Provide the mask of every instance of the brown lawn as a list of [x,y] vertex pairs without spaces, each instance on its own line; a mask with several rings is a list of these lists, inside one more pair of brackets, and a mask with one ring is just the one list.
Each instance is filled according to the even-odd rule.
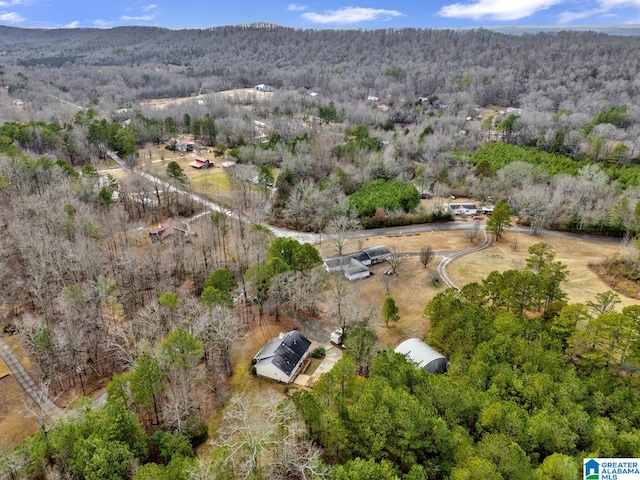
[[[386,293],[386,286],[385,282],[389,282],[389,293],[400,309],[398,322],[387,327],[382,324],[379,314],[374,323],[369,325],[378,335],[380,347],[391,346],[395,347],[402,340],[412,337],[424,338],[428,328],[428,321],[421,316],[425,306],[436,294],[444,289],[443,285],[433,283],[432,278],[442,257],[437,254],[425,270],[418,255],[413,255],[402,265],[397,276],[385,276],[384,271],[390,269],[386,263],[372,266],[372,276],[349,284],[357,293],[376,313],[380,313]],[[405,252],[419,252],[423,246],[430,246],[435,252],[459,250],[473,246],[462,229],[454,231],[435,231],[417,234],[372,237],[362,240],[351,240],[345,249],[345,253],[378,245],[384,245],[391,249],[395,248]],[[322,256],[333,256],[333,245],[329,240],[318,246]]]
[[206,103],[209,98],[223,98],[230,99],[245,104],[261,101],[273,95],[273,92],[264,92],[258,91],[253,88],[241,88],[192,96],[188,97],[170,98],[147,100],[139,102],[140,106],[160,110],[175,106],[183,105],[189,103],[201,105]]
[[[30,435],[38,430],[38,426],[34,419],[27,412],[27,408],[34,408],[33,403],[10,374],[5,364],[0,360],[0,450],[13,448]],[[2,337],[11,348],[22,364],[29,370],[31,366],[30,360],[19,340],[19,335]]]
[[1,379],[11,374],[5,363],[0,359],[0,379]]
[[[519,268],[524,265],[525,259],[529,256],[528,251],[529,246],[539,242],[546,242],[552,246],[556,254],[556,260],[568,266],[569,280],[562,288],[567,292],[569,303],[582,303],[594,299],[596,294],[612,289],[608,285],[598,278],[588,267],[588,263],[596,263],[621,252],[622,247],[618,244],[603,243],[573,239],[539,236],[532,236],[521,233],[507,232],[501,240],[483,251],[454,260],[449,266],[448,271],[449,275],[454,282],[459,285],[482,280],[489,273],[494,270],[502,271],[513,268]],[[638,303],[635,299],[620,295],[622,302],[618,308]]]
[[[589,269],[588,265],[620,252],[620,245],[590,241],[530,235],[519,233],[507,232],[499,242],[479,252],[457,258],[449,264],[447,271],[451,279],[459,286],[472,282],[481,282],[492,270],[502,271],[523,266],[528,255],[528,249],[532,244],[545,241],[552,246],[556,254],[556,259],[568,266],[569,280],[564,286],[569,302],[576,303],[594,299],[595,294],[611,289]],[[390,281],[390,293],[399,307],[400,321],[388,328],[382,325],[380,316],[372,327],[377,332],[380,346],[395,346],[402,340],[412,337],[423,338],[428,329],[428,321],[421,316],[425,306],[436,294],[444,290],[444,286],[433,282],[433,275],[442,257],[437,255],[425,271],[418,256],[412,256],[400,269],[399,275],[388,277],[382,273],[389,268],[386,264],[374,266],[371,277],[350,284],[364,301],[380,313],[386,293],[385,280]],[[345,251],[356,251],[363,247],[378,245],[401,248],[404,252],[418,252],[422,246],[429,245],[438,253],[468,248],[471,244],[464,230],[433,232],[405,236],[373,237],[360,242],[353,240]],[[322,255],[331,256],[332,245],[328,240],[318,247]],[[618,308],[638,302],[633,299],[621,296],[622,302]]]

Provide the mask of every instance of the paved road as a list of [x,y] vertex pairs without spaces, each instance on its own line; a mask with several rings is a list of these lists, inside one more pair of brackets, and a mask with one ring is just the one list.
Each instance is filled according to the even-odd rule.
[[[356,239],[377,236],[393,236],[437,231],[464,230],[476,228],[476,222],[458,221],[453,222],[415,225],[387,228],[361,230],[350,233],[347,237]],[[231,218],[245,222],[251,221],[215,203],[205,199],[195,193],[183,190],[160,178],[143,171],[136,167],[131,167],[113,152],[108,152],[109,156],[124,169],[132,172],[144,178],[153,183],[160,185],[168,191],[180,194],[203,206],[207,210],[224,213]],[[263,225],[279,237],[290,237],[306,243],[316,244],[331,238],[331,234],[321,234],[302,232],[276,227],[269,225]],[[609,237],[603,237],[546,230],[539,230],[538,235],[547,236],[582,239],[606,243],[621,243],[620,239]],[[509,227],[509,231],[521,233],[530,233],[530,229],[518,227]],[[483,244],[483,248],[487,246]]]
[[486,227],[483,232],[485,238],[483,243],[477,246],[471,248],[448,253],[439,253],[442,255],[442,259],[438,265],[437,270],[440,277],[445,284],[449,287],[458,288],[450,278],[446,272],[446,268],[451,261],[456,258],[485,249],[491,244],[491,235],[487,234]]
[[36,383],[16,357],[13,352],[0,336],[0,356],[13,376],[28,396],[34,401],[37,406],[45,412],[51,419],[56,420],[65,414],[65,410],[57,406],[48,396]]

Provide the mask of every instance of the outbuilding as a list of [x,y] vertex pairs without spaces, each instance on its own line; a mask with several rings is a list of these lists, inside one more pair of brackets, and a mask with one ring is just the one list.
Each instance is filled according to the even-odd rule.
[[395,348],[395,352],[405,355],[408,360],[420,367],[431,373],[444,373],[448,370],[449,360],[440,353],[418,338],[411,338],[404,341]]
[[255,90],[262,92],[272,92],[275,90],[273,86],[264,84],[259,84],[255,86]]
[[214,162],[204,158],[198,157],[197,156],[191,164],[189,165],[193,167],[193,168],[200,169],[205,169],[216,166]]

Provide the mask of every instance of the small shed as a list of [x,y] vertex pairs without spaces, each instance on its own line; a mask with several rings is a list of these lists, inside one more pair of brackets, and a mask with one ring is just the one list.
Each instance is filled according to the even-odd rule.
[[395,352],[405,355],[407,359],[422,368],[431,373],[443,373],[447,371],[449,362],[445,357],[421,340],[417,338],[411,338],[404,341],[395,348]]
[[295,330],[280,334],[277,338],[272,339],[255,355],[252,361],[256,375],[276,380],[285,383],[289,383],[294,379],[304,360],[308,355],[310,351],[311,341]]
[[215,166],[214,162],[204,158],[198,157],[196,157],[192,163],[191,162],[190,166],[197,169],[206,169],[210,167],[214,167]]

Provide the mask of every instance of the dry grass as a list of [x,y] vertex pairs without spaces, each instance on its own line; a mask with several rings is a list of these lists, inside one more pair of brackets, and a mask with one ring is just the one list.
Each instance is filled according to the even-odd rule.
[[[34,419],[27,416],[25,407],[34,408],[32,402],[7,370],[7,376],[0,378],[0,448],[12,449],[32,434],[38,430],[38,426]],[[28,371],[31,367],[31,362],[24,348],[20,342],[19,335],[3,336],[4,341],[9,345],[18,359]],[[0,361],[0,372],[6,369],[6,365]]]
[[[433,283],[432,278],[442,257],[436,255],[425,270],[418,255],[413,255],[401,266],[397,276],[386,276],[383,272],[389,268],[387,264],[374,265],[371,269],[373,274],[371,277],[348,284],[371,310],[377,313],[381,312],[383,302],[386,295],[386,287],[385,282],[389,282],[389,293],[399,307],[400,320],[388,327],[383,326],[379,317],[370,327],[377,333],[379,347],[395,346],[403,340],[412,337],[423,338],[428,330],[428,322],[422,315],[425,306],[435,295],[444,289],[443,285]],[[370,237],[366,239],[350,241],[345,251],[349,252],[378,245],[384,245],[391,249],[395,248],[404,252],[419,252],[423,246],[430,246],[435,252],[460,250],[472,246],[463,229],[453,231],[434,231],[417,234]],[[334,247],[329,240],[318,246],[322,256],[332,256]]]
[[[507,232],[499,242],[495,243],[489,248],[477,253],[454,260],[449,266],[448,272],[451,278],[456,284],[461,285],[472,282],[479,282],[494,270],[502,271],[523,266],[528,254],[528,247],[539,242],[546,242],[552,246],[556,254],[556,260],[568,266],[569,278],[563,289],[568,295],[569,302],[573,303],[584,302],[594,299],[596,294],[612,288],[604,282],[589,268],[589,264],[599,262],[620,252],[621,246],[617,244],[604,243],[573,239],[541,236],[532,236],[520,233]],[[633,299],[621,296],[622,303],[620,307],[638,303]]]
[[11,374],[5,363],[0,359],[0,379],[1,379]]
[[262,92],[258,91],[253,88],[241,88],[205,94],[187,97],[171,98],[147,100],[139,102],[140,106],[155,109],[162,110],[174,106],[184,105],[190,103],[198,105],[202,102],[206,103],[209,98],[221,98],[230,99],[243,104],[249,104],[255,102],[261,102],[271,97],[274,93],[270,92]]
[[[595,294],[612,289],[589,268],[589,264],[599,262],[620,252],[621,245],[600,242],[540,236],[532,236],[520,233],[507,232],[501,240],[490,247],[479,252],[458,258],[449,264],[447,271],[452,280],[459,286],[472,282],[480,282],[491,272],[523,267],[530,245],[544,241],[552,246],[556,254],[556,259],[566,265],[569,271],[569,280],[563,287],[570,303],[585,302],[594,298]],[[387,277],[382,273],[389,267],[385,264],[374,266],[371,277],[349,284],[357,293],[360,298],[376,312],[380,312],[386,293],[385,280],[390,280],[390,293],[400,310],[400,320],[386,328],[378,317],[376,325],[369,325],[377,332],[379,347],[395,346],[402,340],[412,337],[422,338],[428,330],[428,322],[422,315],[425,306],[435,295],[443,290],[445,286],[433,283],[432,277],[442,257],[436,256],[425,271],[417,256],[412,256],[409,261],[402,265],[397,276]],[[361,248],[377,245],[399,248],[406,252],[418,252],[422,246],[429,245],[437,252],[460,250],[471,246],[464,230],[425,233],[405,236],[373,237],[359,242],[354,240],[345,251],[356,251]],[[329,240],[318,246],[324,256],[331,256],[333,247]],[[638,303],[634,299],[621,295],[621,307]]]
[[19,443],[38,430],[38,426],[33,418],[29,418],[26,414],[26,406],[33,408],[32,402],[27,396],[12,376],[8,376],[0,380],[0,448],[2,450],[15,448]]

